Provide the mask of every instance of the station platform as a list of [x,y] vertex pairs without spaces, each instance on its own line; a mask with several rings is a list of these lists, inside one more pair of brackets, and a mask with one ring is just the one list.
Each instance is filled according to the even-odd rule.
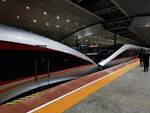
[[26,97],[14,101],[0,106],[0,113],[56,113],[110,113],[149,113],[150,111],[150,73],[141,71],[144,70],[139,67],[139,59],[135,59],[124,63],[102,71],[97,72],[63,84],[43,91],[34,96],[30,95]]
[[74,106],[68,110],[63,113],[150,113],[150,71],[148,72],[143,72],[143,68],[138,66],[138,67],[131,70],[124,75],[120,77],[104,87],[102,89],[98,90],[90,96],[81,102]]

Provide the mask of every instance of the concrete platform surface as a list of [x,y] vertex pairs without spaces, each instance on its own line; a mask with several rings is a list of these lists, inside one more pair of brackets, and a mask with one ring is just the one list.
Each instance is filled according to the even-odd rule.
[[150,113],[150,71],[148,72],[143,72],[143,70],[141,67],[137,67],[119,78],[115,80],[106,86],[101,89],[97,91],[93,94],[78,104],[74,106],[68,110],[63,113]]

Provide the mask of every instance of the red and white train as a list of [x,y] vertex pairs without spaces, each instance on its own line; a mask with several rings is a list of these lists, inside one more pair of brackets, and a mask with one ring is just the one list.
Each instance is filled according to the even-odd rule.
[[41,36],[31,33],[15,28],[0,25],[0,103],[4,103],[11,99],[15,98],[17,96],[41,87],[56,83],[70,80],[87,75],[94,72],[98,71],[101,66],[105,68],[111,66],[114,62],[118,62],[118,63],[126,61],[132,58],[137,57],[139,49],[142,48],[137,46],[131,45],[125,45],[123,46],[115,52],[113,52],[110,56],[106,57],[100,62],[97,64],[92,60],[83,54],[71,48],[57,42]]

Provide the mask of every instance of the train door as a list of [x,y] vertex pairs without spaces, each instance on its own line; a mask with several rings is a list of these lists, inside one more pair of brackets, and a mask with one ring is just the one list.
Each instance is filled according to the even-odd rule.
[[48,54],[44,53],[38,53],[35,58],[34,61],[34,73],[35,77],[34,78],[36,82],[40,82],[41,80],[46,81],[47,81],[47,84],[49,84],[50,74],[50,59]]

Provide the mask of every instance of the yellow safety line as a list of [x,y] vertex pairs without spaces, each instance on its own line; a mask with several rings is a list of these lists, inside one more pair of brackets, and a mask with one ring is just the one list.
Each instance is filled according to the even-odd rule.
[[105,77],[89,85],[78,90],[55,101],[46,105],[46,106],[39,107],[39,108],[40,109],[36,108],[34,110],[27,112],[30,113],[61,113],[68,109],[74,105],[78,103],[82,100],[86,98],[88,96],[96,91],[119,77],[124,74],[131,69],[135,68],[139,63],[139,61],[132,63],[125,66],[112,73],[111,73]]
[[36,92],[36,93],[23,97],[12,101],[7,103],[8,104],[12,105],[10,104],[16,104],[20,102],[22,102],[28,99],[30,99],[37,96],[41,94],[41,92]]

